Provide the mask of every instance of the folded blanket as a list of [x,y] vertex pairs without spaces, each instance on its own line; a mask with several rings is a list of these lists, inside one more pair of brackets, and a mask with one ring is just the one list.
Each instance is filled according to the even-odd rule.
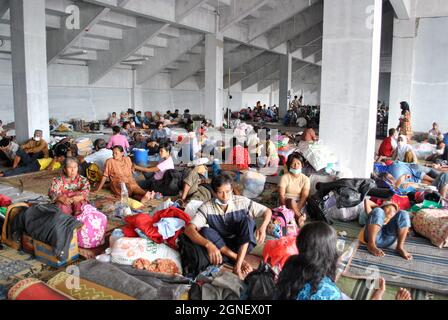
[[88,260],[83,262],[79,265],[81,278],[90,281],[140,300],[178,300],[184,292],[189,288],[188,281],[186,278],[148,272],[143,270],[137,270],[129,266],[121,266],[107,263],[103,263],[96,260]]

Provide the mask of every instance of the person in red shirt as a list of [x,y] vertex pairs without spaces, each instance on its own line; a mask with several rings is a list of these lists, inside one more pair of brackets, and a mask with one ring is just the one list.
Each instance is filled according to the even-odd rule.
[[398,133],[396,129],[393,128],[389,130],[389,136],[383,140],[382,144],[380,146],[378,153],[378,157],[376,161],[377,162],[379,162],[385,158],[391,158],[394,152],[397,147],[397,137]]

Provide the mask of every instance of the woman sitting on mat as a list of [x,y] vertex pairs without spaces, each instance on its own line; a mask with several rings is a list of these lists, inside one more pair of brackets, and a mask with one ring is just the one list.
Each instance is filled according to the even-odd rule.
[[73,158],[66,158],[64,162],[62,175],[53,179],[49,192],[49,196],[53,203],[57,205],[64,214],[71,215],[76,215],[81,214],[81,209],[83,205],[87,203],[90,191],[90,185],[88,179],[78,174],[79,164],[77,159]]
[[108,178],[110,181],[110,188],[113,194],[117,196],[121,196],[121,183],[124,182],[128,191],[130,197],[134,196],[137,200],[141,201],[144,206],[145,204],[154,197],[154,193],[147,192],[139,187],[133,175],[133,165],[129,157],[125,156],[124,153],[123,147],[118,145],[113,147],[113,158],[107,160],[106,163],[102,179],[98,188],[95,192],[99,192],[103,187]]
[[[314,222],[306,225],[302,228],[297,238],[296,242],[299,254],[290,257],[287,261],[282,271],[279,276],[275,298],[281,300],[350,300],[351,298],[342,293],[336,284],[336,272],[339,259],[339,255],[337,251],[337,235],[335,230],[324,222]],[[376,289],[372,296],[371,300],[382,300],[384,294],[386,289],[386,284],[384,279],[380,278]],[[411,296],[409,291],[401,288],[397,293],[396,300],[411,300]]]
[[305,223],[306,215],[303,210],[309,195],[310,189],[310,179],[302,173],[302,163],[300,154],[295,152],[289,155],[286,165],[288,172],[281,177],[278,187],[280,205],[288,208],[294,211],[298,225],[301,227]]

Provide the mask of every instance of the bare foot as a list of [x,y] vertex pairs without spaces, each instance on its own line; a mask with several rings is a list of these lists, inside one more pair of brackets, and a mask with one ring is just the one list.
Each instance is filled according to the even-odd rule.
[[380,249],[375,246],[368,245],[367,247],[368,251],[369,252],[373,255],[378,257],[382,257],[385,256],[385,253]]
[[411,294],[407,289],[401,288],[400,288],[396,295],[395,299],[398,300],[412,300]]
[[386,282],[384,278],[380,278],[379,277],[378,282],[379,287],[375,289],[375,290],[372,296],[371,300],[382,300],[384,294],[386,289]]
[[79,248],[79,254],[85,258],[88,259],[94,259],[96,257],[93,251],[92,251],[88,249]]
[[407,252],[404,248],[398,248],[396,249],[398,253],[399,255],[400,253],[400,257],[401,256],[405,259],[409,261],[413,259],[412,255]]
[[244,260],[241,266],[242,267],[237,267],[236,265],[233,271],[239,278],[240,280],[244,280],[249,273],[253,271],[253,268],[246,262]]
[[144,205],[147,205],[148,204],[150,200],[154,199],[154,195],[155,195],[154,191],[150,192],[147,192],[141,200],[140,202]]

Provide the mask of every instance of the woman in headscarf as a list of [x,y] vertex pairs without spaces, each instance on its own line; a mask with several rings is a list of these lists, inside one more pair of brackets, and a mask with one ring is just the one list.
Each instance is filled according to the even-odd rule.
[[401,115],[397,129],[399,131],[400,135],[403,135],[407,137],[409,141],[412,139],[413,135],[411,120],[411,116],[409,104],[404,101],[400,103],[400,106],[402,111]]

